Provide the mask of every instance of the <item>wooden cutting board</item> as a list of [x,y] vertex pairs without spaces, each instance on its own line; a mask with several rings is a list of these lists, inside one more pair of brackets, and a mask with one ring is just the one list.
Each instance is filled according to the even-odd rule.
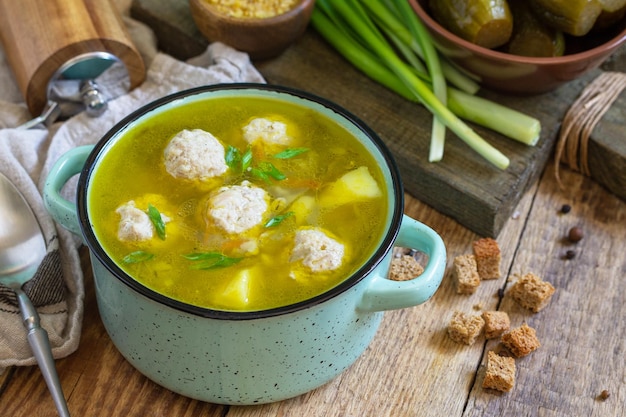
[[[396,159],[407,192],[482,236],[496,237],[507,220],[512,216],[524,192],[542,173],[548,159],[553,157],[553,151],[562,118],[585,86],[599,74],[599,69],[550,93],[529,97],[514,97],[483,90],[480,95],[538,118],[542,124],[541,138],[537,146],[529,147],[482,128],[475,128],[484,138],[510,158],[511,162],[507,171],[499,170],[485,161],[453,134],[448,134],[443,162],[429,163],[427,159],[432,117],[423,107],[405,100],[370,80],[337,54],[313,29],[309,29],[300,40],[279,57],[271,60],[255,62],[256,66],[269,83],[301,89],[334,101],[364,121],[380,135]],[[158,0],[133,0],[131,16],[147,24],[155,31],[161,51],[183,60],[204,52],[208,43],[197,30],[191,17],[187,2],[162,2]],[[626,127],[626,93],[622,95],[594,130],[590,148],[590,161],[604,161],[592,167],[592,177],[626,200],[626,142],[624,138]],[[623,69],[626,58],[623,53],[609,63]]]

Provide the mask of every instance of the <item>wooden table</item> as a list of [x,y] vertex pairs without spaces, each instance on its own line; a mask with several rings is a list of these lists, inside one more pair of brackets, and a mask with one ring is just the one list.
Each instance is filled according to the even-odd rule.
[[[502,270],[505,276],[498,280],[483,282],[477,292],[470,296],[456,294],[451,281],[451,262],[454,257],[471,251],[471,243],[480,236],[407,194],[405,210],[407,214],[431,226],[442,236],[448,250],[448,269],[440,289],[427,304],[408,309],[387,312],[376,337],[362,357],[344,373],[326,385],[300,397],[273,404],[249,407],[214,405],[191,400],[159,387],[132,368],[117,351],[104,330],[97,309],[88,253],[82,248],[86,293],[83,331],[78,351],[56,363],[72,416],[256,417],[303,416],[311,417],[416,416],[426,417],[515,416],[567,417],[574,416],[625,416],[626,409],[626,204],[589,179],[569,171],[562,172],[565,189],[560,189],[554,178],[552,164],[547,167],[525,193],[497,238],[502,250]],[[497,349],[498,342],[480,339],[472,346],[456,344],[446,336],[446,325],[454,310],[473,312],[484,310],[501,310],[509,313],[513,327],[526,322],[536,329],[542,346],[527,357],[517,360],[517,381],[512,393],[502,394],[482,388],[487,350]],[[0,377],[0,416],[52,417],[57,414],[38,367],[11,368]],[[508,297],[507,291],[514,275],[533,272],[553,284],[557,290],[549,306],[536,315],[524,310]],[[569,244],[564,237],[573,225],[584,230],[584,238],[578,244]],[[558,213],[564,203],[573,208],[569,214]],[[576,257],[568,260],[563,257],[567,250],[574,250]],[[378,100],[379,89],[370,89],[371,100]],[[375,122],[376,115],[358,114]],[[603,400],[598,397],[605,389],[609,396]]]
[[[567,191],[559,190],[549,166],[536,184],[528,191],[498,238],[503,252],[502,269],[507,276],[532,271],[554,284],[556,292],[549,306],[534,316],[517,306],[507,295],[508,279],[484,282],[472,296],[457,295],[451,283],[449,271],[436,295],[423,306],[388,312],[372,344],[355,364],[332,382],[303,396],[278,403],[249,407],[230,407],[197,402],[172,393],[156,385],[136,371],[120,355],[106,334],[98,314],[87,250],[82,250],[86,289],[85,312],[82,338],[77,352],[56,362],[72,416],[155,416],[172,417],[192,416],[221,417],[318,416],[322,417],[403,416],[543,416],[626,416],[626,280],[626,204],[590,180],[572,172],[563,172]],[[454,310],[472,312],[480,306],[484,310],[498,309],[510,313],[513,327],[525,322],[536,329],[542,346],[527,357],[517,360],[517,381],[512,393],[502,394],[481,389],[486,352],[497,347],[497,342],[481,340],[469,347],[449,341],[445,330],[447,321]],[[51,417],[57,415],[38,367],[12,368],[0,377],[0,416]],[[449,259],[466,252],[477,235],[407,195],[406,213],[432,226],[446,242]],[[576,245],[567,244],[563,237],[573,225],[581,226],[586,236]],[[564,215],[558,213],[562,204],[571,204],[572,212]],[[571,249],[577,253],[575,259],[563,260],[564,252]],[[604,389],[611,395],[604,401],[597,398]]]

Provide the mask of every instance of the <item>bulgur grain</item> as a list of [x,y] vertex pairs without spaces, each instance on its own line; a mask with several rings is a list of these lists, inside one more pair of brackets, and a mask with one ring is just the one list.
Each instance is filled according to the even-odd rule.
[[285,13],[295,7],[301,0],[206,0],[209,5],[213,6],[221,12],[227,15],[238,18],[270,18]]

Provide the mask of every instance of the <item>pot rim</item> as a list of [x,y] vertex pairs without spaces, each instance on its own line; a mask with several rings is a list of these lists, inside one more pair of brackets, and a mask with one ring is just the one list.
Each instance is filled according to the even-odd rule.
[[[274,85],[251,83],[224,83],[202,86],[184,90],[157,99],[136,110],[114,125],[96,144],[86,160],[78,180],[77,195],[77,209],[80,228],[87,246],[100,263],[117,279],[134,291],[157,303],[187,313],[202,317],[226,320],[245,320],[267,318],[292,313],[319,305],[349,290],[375,269],[385,256],[393,247],[402,220],[404,203],[403,186],[398,167],[390,151],[379,136],[359,118],[334,102],[311,93],[289,87]],[[289,95],[321,105],[342,117],[359,130],[373,143],[385,162],[390,175],[394,205],[390,225],[380,245],[363,265],[344,281],[321,294],[303,301],[266,310],[234,311],[211,309],[190,304],[170,298],[145,286],[121,269],[107,254],[100,244],[91,226],[88,214],[87,190],[95,165],[108,142],[131,124],[166,104],[189,97],[224,90],[259,90]]]

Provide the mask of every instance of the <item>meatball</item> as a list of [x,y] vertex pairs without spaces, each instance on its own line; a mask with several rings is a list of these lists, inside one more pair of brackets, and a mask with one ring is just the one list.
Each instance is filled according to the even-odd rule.
[[265,190],[255,186],[248,181],[244,181],[239,185],[225,186],[218,189],[216,193],[209,198],[207,211],[209,219],[219,227],[228,233],[241,233],[251,229],[263,221],[263,217],[269,206],[269,196]]
[[291,139],[286,132],[287,127],[285,123],[277,121],[273,121],[263,118],[255,118],[249,122],[246,126],[243,127],[243,137],[248,143],[252,143],[258,140],[260,140],[268,144],[272,144],[287,145]]
[[292,262],[302,260],[302,264],[313,272],[319,272],[335,270],[341,266],[345,250],[344,245],[329,236],[321,229],[313,228],[315,229],[301,229],[296,232],[293,249],[290,260]]
[[[135,202],[132,200],[117,208],[116,211],[121,217],[118,227],[118,239],[122,241],[136,242],[150,240],[154,234],[154,226],[147,213],[144,211],[136,207]],[[169,222],[170,218],[161,213],[161,216],[164,222]]]
[[192,179],[207,179],[219,176],[225,173],[228,168],[225,161],[225,150],[222,144],[210,133],[200,129],[189,130],[185,129],[174,136],[164,150],[164,156],[166,171],[175,178]]

